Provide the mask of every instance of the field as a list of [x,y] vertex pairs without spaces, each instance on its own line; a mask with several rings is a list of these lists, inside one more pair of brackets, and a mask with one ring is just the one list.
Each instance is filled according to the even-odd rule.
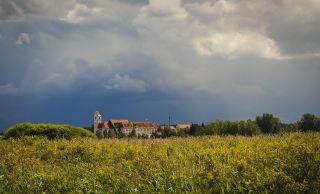
[[0,193],[64,193],[68,192],[75,193],[132,193],[136,192],[151,193],[183,193],[187,192],[208,193],[236,193],[240,192],[269,193],[320,193],[320,133],[292,133],[273,136],[239,137],[230,136],[224,137],[213,136],[209,137],[162,139],[104,139],[104,140],[84,138],[68,140],[49,140],[45,138],[27,137],[19,139],[0,140]]

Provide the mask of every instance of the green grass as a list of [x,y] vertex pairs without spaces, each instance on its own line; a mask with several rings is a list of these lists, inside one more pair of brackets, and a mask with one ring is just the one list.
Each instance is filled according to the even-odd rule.
[[99,193],[132,193],[136,192],[151,193],[183,193],[187,192],[208,193],[246,193],[250,192],[259,193],[319,193],[320,189],[320,133],[293,133],[273,136],[239,137],[209,137],[162,139],[107,139],[103,140],[82,138],[69,140],[61,139],[51,141],[46,138],[32,137],[26,137],[19,139],[0,140],[0,193]]

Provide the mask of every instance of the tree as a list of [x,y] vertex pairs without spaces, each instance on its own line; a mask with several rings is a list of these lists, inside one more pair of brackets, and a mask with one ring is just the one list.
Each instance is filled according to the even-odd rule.
[[254,122],[250,120],[244,121],[230,121],[216,120],[216,121],[207,125],[203,128],[200,129],[200,134],[205,135],[237,135],[252,136],[260,133],[260,129],[258,125]]
[[312,114],[308,113],[304,114],[303,114],[301,118],[298,122],[299,129],[305,131],[309,131],[307,130],[314,131],[320,131],[320,118],[319,118]]
[[191,132],[190,131],[189,129],[181,129],[177,131],[176,135],[180,137],[184,137],[189,136],[187,135]]
[[103,138],[107,138],[108,136],[109,130],[111,129],[104,129],[102,133],[103,134]]
[[299,130],[298,124],[296,123],[281,123],[281,127],[279,132],[282,133],[297,131]]
[[170,128],[170,126],[166,127],[165,127],[162,133],[162,137],[169,137],[177,135],[176,134],[176,132]]
[[263,133],[275,133],[279,132],[281,125],[280,125],[281,123],[279,118],[273,116],[273,115],[269,113],[265,113],[261,116],[257,116],[256,119],[256,121],[257,125],[258,125]]
[[110,138],[115,138],[117,135],[114,129],[109,129],[107,133],[107,137]]
[[134,128],[129,134],[129,137],[136,137],[137,136],[136,131]]
[[96,132],[96,136],[99,138],[103,138],[104,136],[103,131],[101,130],[97,130]]
[[117,137],[119,138],[123,138],[127,135],[124,133],[119,129],[118,134],[117,132]]
[[234,123],[237,127],[237,134],[243,135],[246,136],[251,136],[256,135],[260,133],[260,129],[258,125],[254,122],[250,120],[246,120],[248,121],[242,121],[234,122]]
[[201,127],[197,124],[192,124],[190,128],[189,134],[193,136],[197,135],[200,128]]

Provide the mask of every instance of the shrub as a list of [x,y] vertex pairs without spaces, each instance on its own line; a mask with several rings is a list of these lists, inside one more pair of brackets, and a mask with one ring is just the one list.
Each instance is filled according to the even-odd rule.
[[25,123],[21,123],[10,127],[4,133],[4,138],[19,138],[25,136],[43,136],[49,138],[47,139],[51,139],[64,138],[69,139],[77,137],[96,137],[91,131],[78,127],[71,126],[69,125],[47,124],[41,124]]

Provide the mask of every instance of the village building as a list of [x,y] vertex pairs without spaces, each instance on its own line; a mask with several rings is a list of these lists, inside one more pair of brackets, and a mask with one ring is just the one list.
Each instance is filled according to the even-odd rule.
[[158,130],[158,126],[154,123],[149,121],[137,122],[132,122],[128,120],[123,120],[111,119],[107,121],[102,122],[101,115],[97,110],[94,115],[93,131],[96,135],[98,134],[104,137],[106,137],[108,133],[114,132],[116,133],[120,133],[125,135],[129,135],[133,133],[138,136],[142,136],[151,137],[152,134]]
[[191,128],[191,124],[177,124],[175,125],[169,125],[171,126],[167,125],[161,125],[160,124],[159,129],[163,131],[165,129],[170,129],[170,130],[178,132],[178,131],[183,130],[189,129]]
[[167,125],[163,124],[165,125],[160,125],[159,128],[161,130],[168,129],[172,130],[176,130],[176,125],[169,125],[171,126]]
[[191,124],[187,124],[183,123],[184,124],[177,124],[176,127],[177,130],[183,130],[190,129],[191,128]]

